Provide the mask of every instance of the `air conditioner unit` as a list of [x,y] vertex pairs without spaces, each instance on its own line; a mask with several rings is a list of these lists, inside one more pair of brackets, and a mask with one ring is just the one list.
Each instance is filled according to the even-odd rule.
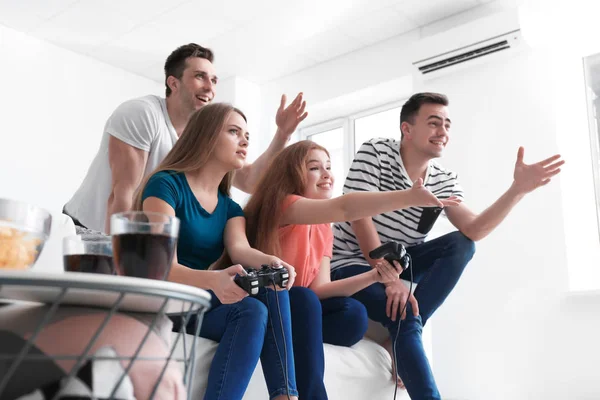
[[433,78],[487,62],[497,61],[514,53],[516,49],[525,48],[518,20],[517,11],[498,14],[483,18],[422,39],[415,45],[413,60],[414,72],[418,79],[424,80]]

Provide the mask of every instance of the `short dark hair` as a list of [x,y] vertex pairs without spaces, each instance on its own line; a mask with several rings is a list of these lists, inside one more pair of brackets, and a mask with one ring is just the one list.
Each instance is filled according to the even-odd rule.
[[[414,120],[420,109],[423,104],[437,104],[445,106],[449,106],[449,101],[446,95],[437,93],[428,92],[418,93],[411,96],[402,107],[400,115],[400,127],[404,121],[414,124]],[[401,138],[403,138],[403,133],[401,129]]]
[[186,60],[190,57],[197,57],[206,59],[212,63],[214,58],[213,52],[209,49],[194,43],[190,43],[181,46],[174,50],[167,58],[164,66],[165,78],[166,94],[167,98],[171,94],[171,90],[167,83],[168,76],[173,76],[178,79],[181,79],[186,66]]

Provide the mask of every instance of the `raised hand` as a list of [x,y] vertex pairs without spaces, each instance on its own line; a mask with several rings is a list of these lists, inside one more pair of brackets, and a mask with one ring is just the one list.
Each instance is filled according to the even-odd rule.
[[524,163],[524,148],[519,146],[514,172],[514,182],[513,184],[519,193],[526,194],[536,189],[549,183],[552,177],[556,176],[561,171],[560,167],[566,162],[564,160],[560,160],[561,156],[558,154],[536,163],[532,164],[528,164]]
[[287,99],[285,94],[282,95],[280,105],[276,114],[276,123],[278,127],[278,133],[285,135],[288,140],[299,124],[301,122],[306,118],[308,114],[305,110],[306,106],[306,101],[303,100],[303,93],[299,93],[289,106],[285,106]]
[[461,200],[457,196],[452,196],[446,199],[439,199],[425,187],[424,187],[422,178],[419,178],[414,182],[410,192],[413,196],[414,206],[419,207],[439,207],[456,206],[460,204]]

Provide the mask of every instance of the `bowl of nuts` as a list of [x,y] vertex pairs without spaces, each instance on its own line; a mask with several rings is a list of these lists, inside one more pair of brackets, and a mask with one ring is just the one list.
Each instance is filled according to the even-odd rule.
[[43,248],[46,241],[50,235],[52,218],[49,212],[41,208],[22,202],[0,198],[0,269],[22,270],[30,268],[36,261]]

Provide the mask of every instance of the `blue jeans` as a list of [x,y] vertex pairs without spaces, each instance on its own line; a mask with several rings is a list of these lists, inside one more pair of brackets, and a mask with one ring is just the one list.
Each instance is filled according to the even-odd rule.
[[324,400],[328,399],[323,380],[324,376],[324,357],[323,342],[341,346],[352,346],[362,339],[368,327],[368,319],[366,309],[359,301],[345,297],[339,297],[319,300],[316,294],[310,289],[302,287],[293,287],[290,291],[290,302],[292,318],[293,341],[299,399]]
[[[396,344],[396,355],[398,363],[398,373],[403,381],[412,400],[431,399],[441,399],[423,347],[421,335],[423,326],[452,291],[466,266],[476,252],[474,242],[459,232],[451,233],[407,249],[412,259],[413,277],[418,286],[414,293],[419,306],[420,316],[413,316],[411,305],[407,306],[406,319],[402,321]],[[386,314],[386,296],[384,284],[376,283],[356,293],[353,297],[365,305],[370,319],[383,324],[389,331],[391,337],[395,338],[398,327],[398,320],[394,323]],[[332,279],[337,280],[356,275],[371,270],[369,266],[356,265],[341,268],[332,272]],[[407,269],[400,277],[410,281],[410,273]]]
[[[231,400],[242,399],[259,359],[261,363],[270,398],[288,393],[292,396],[298,396],[296,386],[289,295],[289,291],[276,291],[262,288],[256,297],[247,297],[235,304],[222,304],[212,292],[211,308],[204,316],[200,331],[200,336],[220,343],[210,366],[205,400]],[[195,321],[191,320],[186,329],[188,333],[194,333]],[[287,385],[285,379],[283,362],[287,365]],[[276,296],[278,297],[281,313],[281,322],[280,322]],[[174,320],[174,331],[179,328]],[[281,327],[283,322],[283,334]]]

